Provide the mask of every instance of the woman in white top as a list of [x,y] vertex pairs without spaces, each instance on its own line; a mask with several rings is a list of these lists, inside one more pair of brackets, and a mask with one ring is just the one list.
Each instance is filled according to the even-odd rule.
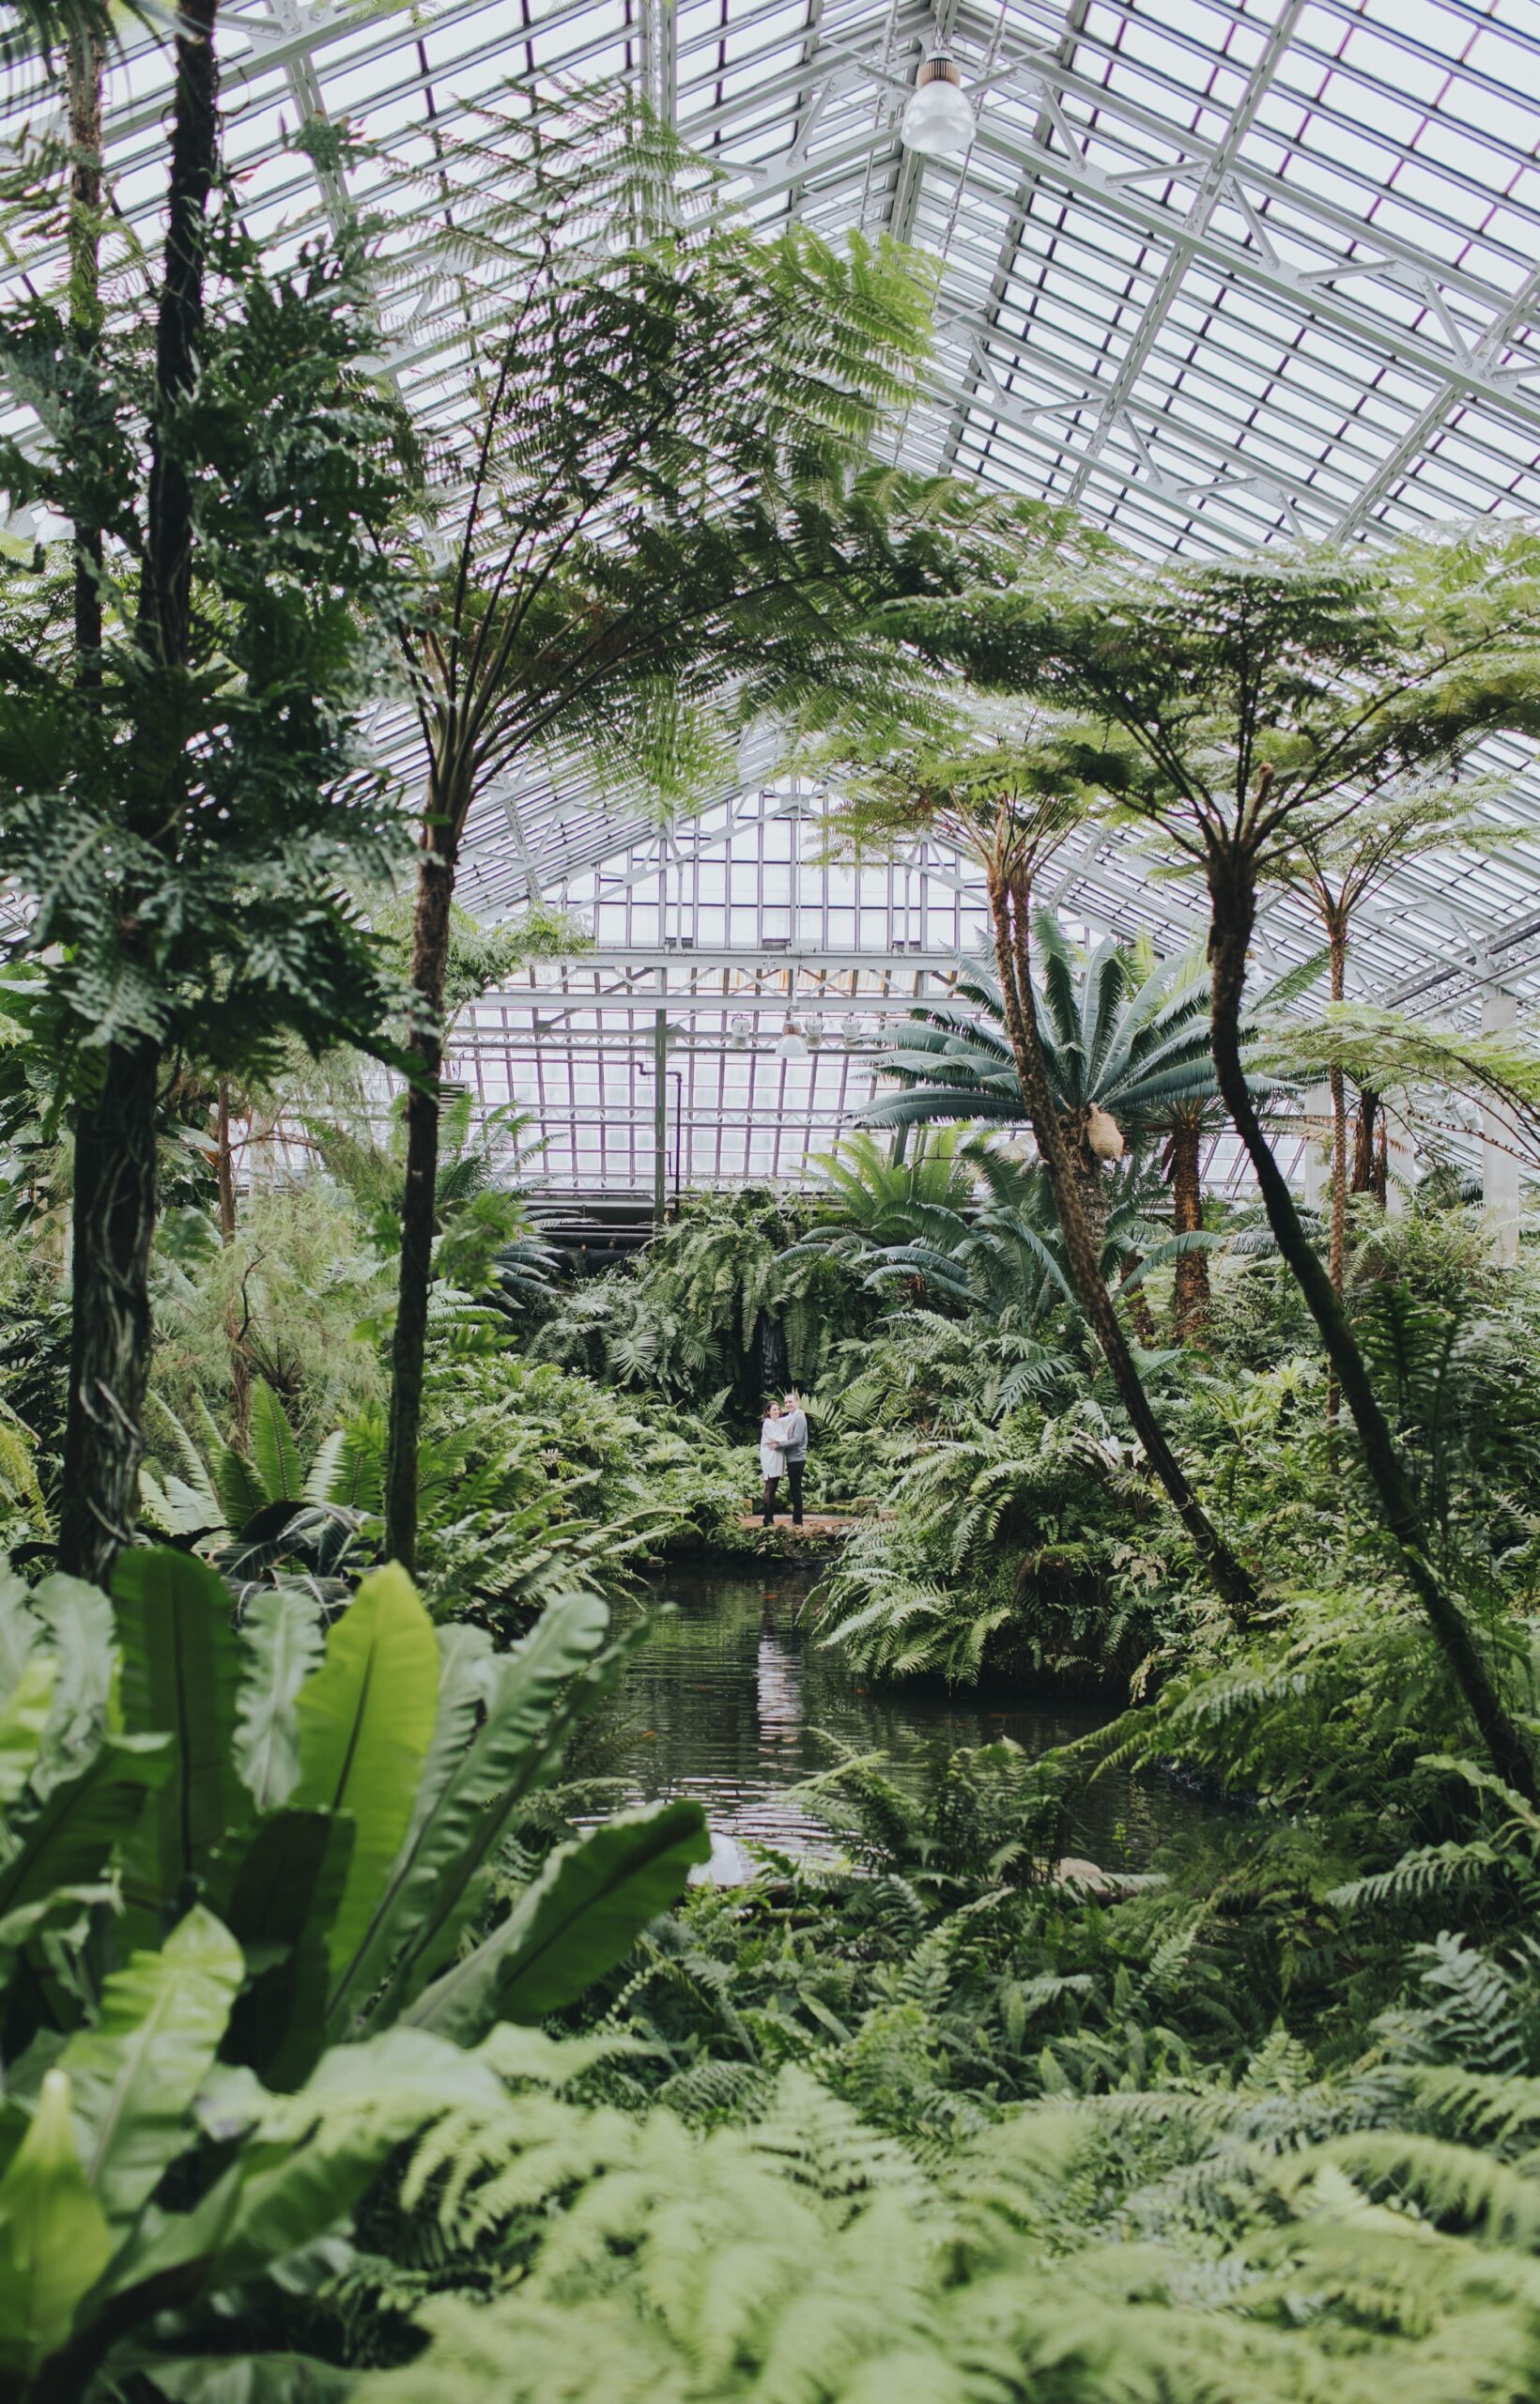
[[766,1528],[774,1522],[777,1491],[784,1465],[787,1422],[783,1420],[779,1403],[772,1400],[762,1425],[760,1444],[760,1464],[763,1486],[762,1518]]

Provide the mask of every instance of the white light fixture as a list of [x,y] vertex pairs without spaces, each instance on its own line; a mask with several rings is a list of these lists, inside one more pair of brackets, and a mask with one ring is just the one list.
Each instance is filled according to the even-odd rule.
[[751,1024],[747,1015],[740,1013],[733,1016],[729,1023],[729,1030],[732,1048],[741,1051],[748,1048],[751,1031]]
[[927,158],[966,151],[974,137],[976,124],[974,108],[961,88],[961,75],[955,63],[946,53],[937,53],[922,62],[915,89],[906,105],[901,127],[901,140],[906,148]]
[[788,1017],[781,1036],[776,1047],[778,1055],[781,1059],[789,1061],[806,1058],[808,1055],[808,1044],[795,1019]]

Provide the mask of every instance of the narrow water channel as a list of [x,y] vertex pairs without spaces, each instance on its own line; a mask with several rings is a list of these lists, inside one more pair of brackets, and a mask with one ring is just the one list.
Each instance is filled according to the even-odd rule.
[[[654,1580],[653,1601],[672,1603],[634,1658],[617,1702],[626,1734],[621,1761],[635,1800],[689,1795],[703,1804],[723,1857],[751,1841],[797,1853],[838,1851],[829,1828],[793,1790],[839,1758],[839,1747],[885,1754],[894,1781],[917,1792],[935,1755],[1008,1737],[1035,1756],[1101,1725],[1111,1715],[1098,1703],[1024,1686],[960,1690],[932,1680],[881,1684],[854,1670],[837,1648],[821,1642],[799,1610],[815,1580],[806,1572],[769,1562],[758,1574],[670,1571]],[[1192,1823],[1198,1806],[1170,1785],[1109,1772],[1090,1782],[1071,1807],[1069,1849],[1110,1869],[1142,1868],[1164,1837]]]

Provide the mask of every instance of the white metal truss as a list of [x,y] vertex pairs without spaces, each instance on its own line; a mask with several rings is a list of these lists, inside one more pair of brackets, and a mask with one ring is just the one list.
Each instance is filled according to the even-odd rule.
[[[1477,513],[1535,513],[1540,488],[1540,19],[1521,0],[421,0],[411,8],[326,0],[225,0],[221,35],[228,158],[259,236],[323,224],[371,193],[370,171],[297,131],[343,125],[422,161],[511,76],[551,94],[626,76],[730,175],[730,190],[763,223],[797,213],[832,239],[887,230],[940,254],[935,376],[895,439],[899,458],[1079,505],[1138,552],[1225,552],[1301,535],[1364,537]],[[731,1036],[734,1014],[759,1028],[808,980],[841,1030],[943,971],[948,942],[928,899],[922,952],[898,948],[893,896],[907,878],[975,918],[981,897],[937,854],[871,880],[874,939],[818,944],[778,948],[767,828],[785,824],[767,763],[751,758],[664,864],[655,828],[580,780],[556,787],[534,773],[483,797],[471,824],[461,896],[482,917],[506,919],[533,900],[597,913],[595,950],[540,977],[562,988],[561,1032],[544,1037],[578,1163],[581,1037],[595,1062],[644,1045],[659,999],[719,1061],[716,1103],[703,1067],[689,1115],[709,1151],[714,1106],[746,1129],[805,1124],[815,1146],[856,1091],[865,1040],[819,1047],[802,1088],[778,1072],[730,1105],[729,1063],[780,1055]],[[1410,863],[1360,928],[1351,967],[1356,990],[1441,1015],[1474,1014],[1492,989],[1540,1001],[1540,781],[1520,749],[1496,755],[1514,783],[1505,812],[1537,833],[1506,850]],[[1133,839],[1093,832],[1061,857],[1055,901],[1068,917],[1185,947],[1202,928],[1201,896],[1145,878]],[[162,202],[165,57],[142,42],[113,69],[107,132],[116,207],[148,231]],[[948,39],[978,114],[967,157],[924,162],[901,148],[898,121],[925,48]],[[681,928],[684,886],[714,864],[762,882],[752,909],[705,944]],[[392,320],[391,370],[426,410],[453,407],[427,379],[441,362],[404,304]],[[466,1043],[486,1094],[502,1027],[509,1091],[535,1005],[507,996]],[[1280,899],[1262,928],[1264,965],[1282,968],[1316,948],[1308,917]],[[652,1123],[652,1099],[605,1080],[591,1085],[600,1155],[620,1124]],[[411,730],[387,714],[377,729],[381,756],[411,774]],[[762,1155],[747,1133],[740,1154],[700,1157],[696,1174],[747,1173]],[[658,892],[674,874],[670,949]],[[38,108],[18,84],[11,116]]]

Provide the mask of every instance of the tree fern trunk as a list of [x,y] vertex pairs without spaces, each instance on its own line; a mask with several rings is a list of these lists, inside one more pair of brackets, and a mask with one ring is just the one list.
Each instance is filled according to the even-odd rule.
[[421,1073],[408,1090],[406,1104],[407,1158],[397,1306],[392,1350],[392,1379],[384,1497],[386,1554],[414,1574],[417,1566],[419,1449],[435,1227],[443,1051],[443,1013],[457,847],[454,820],[431,795],[415,895],[411,979],[421,1015],[409,1043]]
[[1255,892],[1246,863],[1224,860],[1209,863],[1212,1045],[1219,1087],[1255,1169],[1271,1230],[1319,1328],[1332,1372],[1355,1423],[1371,1480],[1407,1574],[1499,1775],[1529,1802],[1540,1801],[1540,1789],[1529,1746],[1506,1709],[1464,1612],[1435,1572],[1413,1489],[1332,1278],[1305,1236],[1296,1206],[1261,1128],[1245,1078],[1240,1035],[1242,994],[1255,914]]
[[1055,1206],[1072,1283],[1149,1464],[1165,1490],[1222,1600],[1236,1618],[1243,1621],[1256,1601],[1253,1580],[1213,1527],[1156,1419],[1128,1346],[1116,1308],[1101,1274],[1099,1249],[1083,1207],[1072,1163],[1055,1105],[1033,1007],[1029,948],[1030,892],[995,876],[990,883],[991,914],[1008,1031],[1028,1115]]
[[[1330,1236],[1330,1271],[1333,1288],[1340,1297],[1345,1282],[1346,1199],[1348,1185],[1348,1153],[1346,1084],[1342,1065],[1333,1059],[1328,1069],[1332,1121],[1332,1160]],[[1329,922],[1330,952],[1330,1000],[1336,1005],[1345,999],[1347,947],[1345,928],[1334,916]]]
[[[1173,1231],[1178,1236],[1203,1231],[1203,1202],[1201,1178],[1201,1124],[1197,1116],[1178,1113],[1174,1120],[1168,1144],[1173,1200]],[[1200,1342],[1211,1302],[1207,1256],[1201,1248],[1178,1256],[1175,1269],[1174,1303],[1174,1333],[1178,1341],[1191,1345]]]

